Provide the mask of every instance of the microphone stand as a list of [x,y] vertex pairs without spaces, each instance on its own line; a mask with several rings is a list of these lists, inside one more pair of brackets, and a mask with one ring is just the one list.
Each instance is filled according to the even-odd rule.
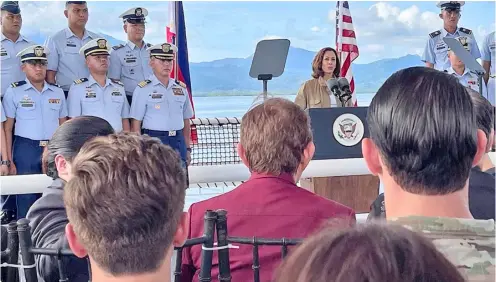
[[334,92],[333,90],[333,94],[338,98],[341,103],[341,107],[345,107],[345,105],[347,101],[344,101],[343,96],[341,90],[337,89],[336,88]]

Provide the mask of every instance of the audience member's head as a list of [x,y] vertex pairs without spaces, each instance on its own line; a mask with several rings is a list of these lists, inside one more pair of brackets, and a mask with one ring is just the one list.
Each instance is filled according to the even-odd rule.
[[101,118],[92,116],[80,116],[65,122],[57,128],[44,152],[43,161],[46,172],[46,174],[54,179],[61,178],[68,181],[68,174],[70,173],[71,163],[85,142],[96,136],[105,136],[114,133],[112,126],[105,120]]
[[[369,106],[367,120],[371,137],[362,141],[363,155],[371,172],[379,176],[384,184],[387,215],[395,216],[395,208],[407,209],[409,205],[425,208],[425,200],[434,198],[425,196],[444,196],[454,194],[467,197],[467,182],[470,170],[481,158],[485,151],[487,141],[484,132],[478,129],[472,101],[466,90],[454,76],[433,69],[422,67],[412,67],[394,73],[380,88]],[[459,203],[451,202],[451,209],[460,209]],[[443,208],[443,202],[439,201],[437,207]]]
[[460,282],[465,281],[454,265],[449,262],[435,247],[432,242],[418,234],[403,227],[371,224],[357,226],[356,228],[337,231],[333,229],[325,230],[307,239],[287,257],[276,273],[275,282],[350,282],[408,282],[425,281],[448,282]]
[[252,172],[261,174],[278,175],[286,173],[294,175],[297,180],[312,158],[315,150],[310,124],[309,117],[302,109],[292,102],[288,100],[280,98],[270,98],[249,110],[242,118],[240,133],[240,142],[238,145],[238,152],[242,161]]
[[163,277],[165,282],[170,276],[170,262],[174,246],[181,246],[186,239],[188,231],[187,216],[183,211],[185,199],[186,176],[178,155],[175,151],[155,138],[122,133],[91,139],[82,148],[72,163],[72,176],[64,191],[64,199],[69,220],[65,231],[71,248],[76,256],[81,257],[89,256],[92,269],[92,281],[115,281],[127,278],[136,281],[156,281],[157,277]]
[[467,87],[466,89],[470,95],[473,103],[476,116],[477,127],[484,132],[488,142],[487,141],[486,152],[489,152],[492,147],[494,142],[495,128],[495,121],[494,123],[495,115],[495,107],[484,97],[476,91],[472,90],[471,88]]

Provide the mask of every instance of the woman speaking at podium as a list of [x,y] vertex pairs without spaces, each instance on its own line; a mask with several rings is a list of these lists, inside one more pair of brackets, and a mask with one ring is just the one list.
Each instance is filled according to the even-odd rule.
[[[336,50],[330,47],[325,47],[318,52],[314,58],[312,64],[312,76],[313,78],[305,82],[300,88],[295,99],[295,103],[305,110],[312,108],[319,108],[340,107],[341,103],[338,98],[332,94],[326,83],[330,78],[339,78],[340,70],[341,69],[339,59]],[[351,99],[346,103],[346,107],[350,107],[354,105]]]

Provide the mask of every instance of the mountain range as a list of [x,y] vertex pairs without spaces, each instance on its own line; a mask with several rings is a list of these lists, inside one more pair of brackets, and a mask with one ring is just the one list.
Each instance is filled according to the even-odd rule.
[[[226,58],[208,62],[190,63],[190,71],[193,95],[198,96],[225,95],[253,95],[262,92],[262,82],[250,77],[249,73],[253,57],[253,55],[246,58]],[[407,55],[397,58],[383,59],[366,64],[352,64],[356,93],[375,92],[391,74],[398,70],[413,66],[422,66],[421,58],[417,55]],[[280,77],[274,78],[268,82],[268,92],[275,94],[295,94],[303,82],[311,78],[311,64],[316,52],[290,46],[284,72]],[[120,44],[124,42],[108,35],[102,34],[112,46]],[[44,36],[39,35],[29,38],[42,45],[45,40]]]
[[[213,95],[249,93],[260,93],[262,90],[262,82],[250,77],[249,73],[253,56],[245,58],[229,58],[212,61],[210,62],[190,63],[190,70],[192,83],[193,93],[200,95]],[[357,92],[375,92],[391,74],[398,70],[413,66],[423,66],[421,59],[418,55],[407,55],[399,58],[385,59],[366,64],[352,64],[352,68]],[[287,58],[284,73],[280,76],[268,82],[268,92],[276,94],[295,94],[298,90],[302,83],[311,78],[311,67],[312,61],[316,53],[305,49],[290,47]]]

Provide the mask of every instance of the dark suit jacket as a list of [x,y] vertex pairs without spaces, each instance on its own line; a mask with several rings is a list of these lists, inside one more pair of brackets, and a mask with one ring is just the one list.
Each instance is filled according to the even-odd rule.
[[[232,191],[216,197],[192,205],[189,210],[190,218],[190,229],[189,238],[201,237],[203,233],[203,222],[204,214],[207,209],[213,210],[222,209],[227,210],[228,235],[237,237],[288,238],[304,238],[318,229],[331,218],[343,218],[342,224],[349,226],[355,224],[355,212],[350,208],[319,196],[297,186],[290,175],[273,176],[253,174],[249,180]],[[252,258],[252,245],[240,245],[238,249],[230,249],[230,265],[232,280],[237,282],[248,281],[253,281]],[[281,261],[281,246],[259,246],[260,274],[261,281],[271,281],[273,272]],[[201,245],[183,249],[182,281],[197,281],[201,262]],[[218,261],[217,252],[214,252],[212,272],[212,281],[218,281]],[[289,253],[293,249],[289,248]]]
[[[67,214],[63,200],[63,189],[65,182],[61,179],[55,179],[52,184],[44,190],[43,196],[34,203],[30,208],[27,217],[30,221],[33,246],[37,248],[58,248],[69,249],[69,245],[65,233],[65,227],[68,222]],[[62,264],[66,271],[66,274],[71,282],[86,282],[90,280],[87,260],[78,258],[74,256],[67,256],[62,259]],[[41,255],[36,257],[36,265],[40,282],[41,281],[49,282],[54,281],[59,281],[59,268],[56,256],[51,256]]]
[[495,219],[495,183],[494,168],[488,171],[482,172],[477,166],[471,169],[469,181],[469,204],[470,210],[472,214],[475,219]]

